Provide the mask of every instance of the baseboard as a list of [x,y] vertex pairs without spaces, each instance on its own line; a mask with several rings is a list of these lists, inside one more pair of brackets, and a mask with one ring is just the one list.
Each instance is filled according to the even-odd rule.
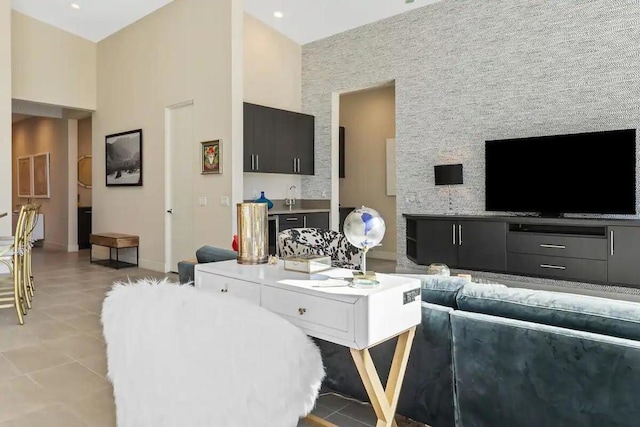
[[370,258],[383,260],[396,261],[397,259],[397,254],[396,252],[384,251],[373,249],[372,249],[367,253],[367,257]]
[[76,245],[68,245],[67,248],[67,252],[77,252],[79,251],[79,247],[76,243]]
[[142,259],[138,262],[140,263],[140,268],[151,270],[156,272],[165,273],[165,264],[162,262]]

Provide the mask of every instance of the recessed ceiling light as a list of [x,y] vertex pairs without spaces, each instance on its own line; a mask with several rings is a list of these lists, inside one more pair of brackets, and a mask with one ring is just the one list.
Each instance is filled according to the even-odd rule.
[[283,13],[279,11],[275,11],[274,13],[274,17],[278,18],[282,18],[283,17]]
[[71,6],[74,9],[80,9],[80,5],[76,3],[71,3],[70,7]]

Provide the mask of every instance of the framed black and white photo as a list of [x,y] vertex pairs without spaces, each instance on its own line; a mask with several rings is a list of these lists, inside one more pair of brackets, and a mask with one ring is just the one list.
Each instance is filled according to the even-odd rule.
[[143,180],[142,146],[143,138],[141,129],[130,131],[105,136],[106,162],[106,186],[142,186]]

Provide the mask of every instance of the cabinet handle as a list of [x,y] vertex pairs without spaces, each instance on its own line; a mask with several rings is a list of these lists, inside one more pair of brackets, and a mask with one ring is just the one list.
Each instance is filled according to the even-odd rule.
[[257,154],[255,155],[256,159],[256,170],[259,170],[259,155]]
[[299,308],[298,311],[299,315],[304,315],[306,313],[306,309],[304,308]]
[[541,244],[539,245],[541,248],[545,248],[562,249],[566,249],[566,246],[564,245],[546,244]]
[[221,290],[222,293],[227,293],[228,291],[228,289],[224,288],[222,289]]
[[299,219],[296,217],[290,217],[285,219],[287,220],[285,221],[296,221]]
[[297,158],[297,172],[300,173],[301,171],[300,162],[300,158]]
[[549,269],[563,270],[567,270],[565,266],[561,266],[546,264],[540,264],[541,269],[542,268]]
[[251,154],[251,169],[252,171],[255,170],[255,165],[254,154]]
[[612,229],[610,232],[610,253],[612,257],[614,254],[614,232]]
[[296,160],[297,159],[293,158],[293,171],[294,173],[297,172],[296,169]]
[[458,235],[459,245],[462,246],[462,225],[457,226],[459,227],[459,231]]
[[456,226],[454,223],[452,226],[452,244],[455,245],[456,245]]

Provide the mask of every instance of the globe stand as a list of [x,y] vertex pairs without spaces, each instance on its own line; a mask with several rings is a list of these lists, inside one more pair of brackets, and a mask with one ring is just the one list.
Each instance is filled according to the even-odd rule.
[[369,247],[362,248],[362,258],[361,271],[353,271],[353,283],[356,285],[371,286],[375,286],[380,283],[377,280],[376,273],[373,271],[367,271],[366,266],[366,257]]

